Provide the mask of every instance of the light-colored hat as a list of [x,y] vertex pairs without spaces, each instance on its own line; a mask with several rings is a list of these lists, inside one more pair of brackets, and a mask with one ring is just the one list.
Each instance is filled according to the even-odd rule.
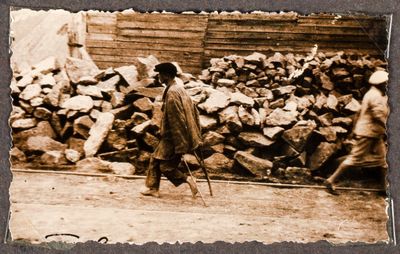
[[380,70],[375,72],[370,76],[369,81],[369,83],[373,85],[378,85],[384,83],[388,81],[388,73],[385,71]]

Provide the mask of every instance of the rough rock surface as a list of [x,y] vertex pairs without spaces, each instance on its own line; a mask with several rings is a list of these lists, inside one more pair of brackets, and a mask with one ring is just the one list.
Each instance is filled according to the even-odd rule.
[[235,153],[234,159],[244,168],[248,170],[251,174],[256,175],[268,175],[267,170],[269,170],[273,167],[273,163],[270,161],[265,159],[259,158],[255,156],[250,153],[243,151],[239,151]]
[[90,157],[94,156],[97,152],[101,145],[104,141],[109,131],[111,130],[114,119],[114,115],[111,113],[101,113],[95,123],[90,130],[89,134],[90,134],[89,138],[86,141],[84,145],[85,156]]

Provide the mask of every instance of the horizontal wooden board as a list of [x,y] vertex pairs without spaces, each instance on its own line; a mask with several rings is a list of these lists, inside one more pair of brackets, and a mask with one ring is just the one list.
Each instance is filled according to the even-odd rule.
[[134,49],[135,50],[146,49],[150,50],[154,49],[162,51],[186,51],[195,53],[199,53],[203,52],[203,47],[197,47],[187,46],[179,41],[176,42],[176,44],[168,44],[150,43],[132,42],[110,41],[100,41],[92,40],[86,42],[86,46],[92,48],[97,48],[126,49],[130,50]]
[[217,20],[240,20],[238,21],[244,20],[242,21],[249,20],[258,20],[277,21],[281,21],[285,20],[288,21],[294,21],[298,19],[299,15],[295,13],[274,14],[270,13],[266,13],[262,14],[230,14],[226,15],[214,14],[210,14],[209,19],[210,21]]
[[87,24],[94,25],[113,25],[115,26],[117,22],[116,16],[115,15],[111,16],[97,16],[87,15],[87,19],[86,20]]
[[212,26],[210,25],[207,30],[207,33],[211,33],[215,32],[224,33],[231,36],[236,34],[243,33],[249,34],[252,33],[256,34],[275,33],[305,34],[318,34],[343,35],[356,36],[363,35],[367,33],[372,35],[376,35],[382,32],[380,29],[374,29],[366,31],[360,28],[350,28],[332,27],[328,28],[324,27],[317,27],[319,26],[312,27],[292,25],[276,27],[270,26],[234,26],[224,25]]
[[384,19],[384,16],[376,16],[370,15],[354,14],[350,15],[350,14],[337,13],[335,14],[316,14],[304,15],[300,16],[300,19],[319,20],[327,19],[338,18],[341,20],[355,20],[353,19],[362,20],[379,20]]
[[201,24],[188,21],[182,22],[157,22],[135,21],[137,20],[131,21],[126,21],[122,20],[124,21],[118,21],[117,26],[117,28],[122,29],[141,29],[164,30],[176,30],[195,31],[199,31],[204,32],[206,28],[207,24],[206,22],[201,23]]
[[318,26],[327,25],[333,25],[345,27],[357,26],[358,27],[367,27],[375,24],[382,25],[383,25],[387,22],[384,20],[364,20],[352,19],[348,20],[336,19],[300,19],[296,22],[299,24],[318,25]]
[[209,20],[208,25],[208,27],[216,27],[220,26],[231,27],[256,27],[260,26],[275,27],[279,27],[298,24],[296,20],[283,20],[279,21],[261,20]]
[[96,25],[88,24],[87,27],[87,32],[90,33],[108,34],[115,34],[117,33],[117,29],[115,26],[109,25]]
[[207,15],[185,14],[156,14],[140,13],[136,13],[128,14],[121,13],[117,14],[117,21],[124,21],[122,20],[129,21],[133,20],[137,21],[154,22],[161,22],[159,21],[168,22],[191,22],[195,23],[200,22],[207,22],[208,17]]
[[120,36],[133,37],[149,37],[149,36],[153,37],[166,38],[164,37],[171,38],[178,38],[176,39],[185,38],[192,38],[203,39],[204,36],[204,32],[200,31],[193,31],[171,30],[160,30],[138,29],[121,29],[123,30],[118,30],[118,35]]
[[116,34],[112,34],[98,33],[90,33],[86,34],[86,41],[94,40],[101,41],[114,41],[116,38]]
[[179,39],[175,38],[171,38],[165,37],[167,38],[151,37],[125,37],[119,36],[118,39],[119,42],[132,43],[142,43],[153,44],[151,43],[170,45],[174,45],[178,43],[181,45],[189,47],[202,47],[203,45],[203,40],[201,40],[194,38],[183,38]]
[[90,48],[90,51],[97,54],[109,54],[122,55],[120,56],[127,55],[136,55],[138,51],[139,52],[141,53],[148,52],[151,54],[161,54],[163,53],[176,56],[187,57],[200,57],[202,54],[202,52],[185,51],[177,49],[172,50],[168,50],[156,48],[150,49],[136,49],[114,48]]
[[[247,37],[242,36],[234,37],[225,37],[219,38],[216,36],[207,38],[207,43],[232,43],[255,44],[262,44],[268,41],[273,41],[280,42],[278,41],[306,40],[318,42],[336,43],[337,42],[360,42],[371,43],[373,39],[366,34],[363,36],[341,36],[335,35],[297,34],[277,33],[269,34]],[[385,43],[388,37],[382,36],[377,37],[373,38],[375,42],[381,42]]]
[[[283,33],[283,32],[275,31],[270,30],[270,31],[261,32],[251,31],[253,32],[245,31],[218,31],[208,30],[205,38],[239,38],[243,39],[254,38],[267,38],[271,35],[272,36],[278,36]],[[349,34],[337,33],[339,34],[333,33],[329,33],[325,31],[322,35],[327,36],[341,36],[339,37],[348,36],[349,38],[356,37],[361,37],[365,38],[366,36],[371,38],[382,37],[382,36],[386,37],[386,33],[382,33],[368,34],[363,31],[357,33]],[[284,32],[288,36],[290,35],[313,36],[318,36],[319,34],[314,31],[309,31],[308,33],[296,31],[292,31],[290,32]]]

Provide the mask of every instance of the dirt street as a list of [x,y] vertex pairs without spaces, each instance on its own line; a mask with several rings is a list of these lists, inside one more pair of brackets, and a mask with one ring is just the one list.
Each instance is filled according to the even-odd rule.
[[[200,198],[193,200],[187,185],[176,188],[167,181],[162,181],[161,198],[143,197],[139,192],[144,189],[144,179],[133,180],[111,177],[95,177],[34,173],[15,173],[10,189],[12,205],[10,227],[13,240],[25,240],[35,243],[53,240],[78,241],[97,240],[104,236],[108,238],[110,243],[132,243],[139,244],[150,241],[161,242],[192,242],[201,241],[209,243],[219,240],[230,242],[241,242],[255,240],[266,243],[286,241],[305,242],[312,242],[320,240],[327,240],[333,243],[386,241],[388,237],[386,228],[387,216],[385,210],[386,205],[385,200],[374,193],[353,191],[342,191],[340,196],[333,196],[320,189],[298,188],[279,188],[257,185],[243,185],[228,183],[213,183],[214,197],[209,197],[207,183],[198,183],[209,206],[204,208]],[[47,234],[66,233],[78,235],[79,239],[69,236],[44,238]]]

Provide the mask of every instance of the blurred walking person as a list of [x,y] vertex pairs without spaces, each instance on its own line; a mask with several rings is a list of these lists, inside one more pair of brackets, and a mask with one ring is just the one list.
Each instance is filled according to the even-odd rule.
[[382,171],[382,184],[386,190],[386,177],[387,171],[385,138],[386,136],[386,123],[389,111],[388,104],[388,99],[386,93],[386,88],[388,80],[388,72],[379,70],[373,73],[369,80],[371,86],[367,93],[365,94],[361,104],[361,108],[353,130],[354,143],[350,153],[331,176],[324,182],[325,185],[332,194],[336,194],[334,185],[338,178],[347,170],[352,167],[365,168],[380,168]]

